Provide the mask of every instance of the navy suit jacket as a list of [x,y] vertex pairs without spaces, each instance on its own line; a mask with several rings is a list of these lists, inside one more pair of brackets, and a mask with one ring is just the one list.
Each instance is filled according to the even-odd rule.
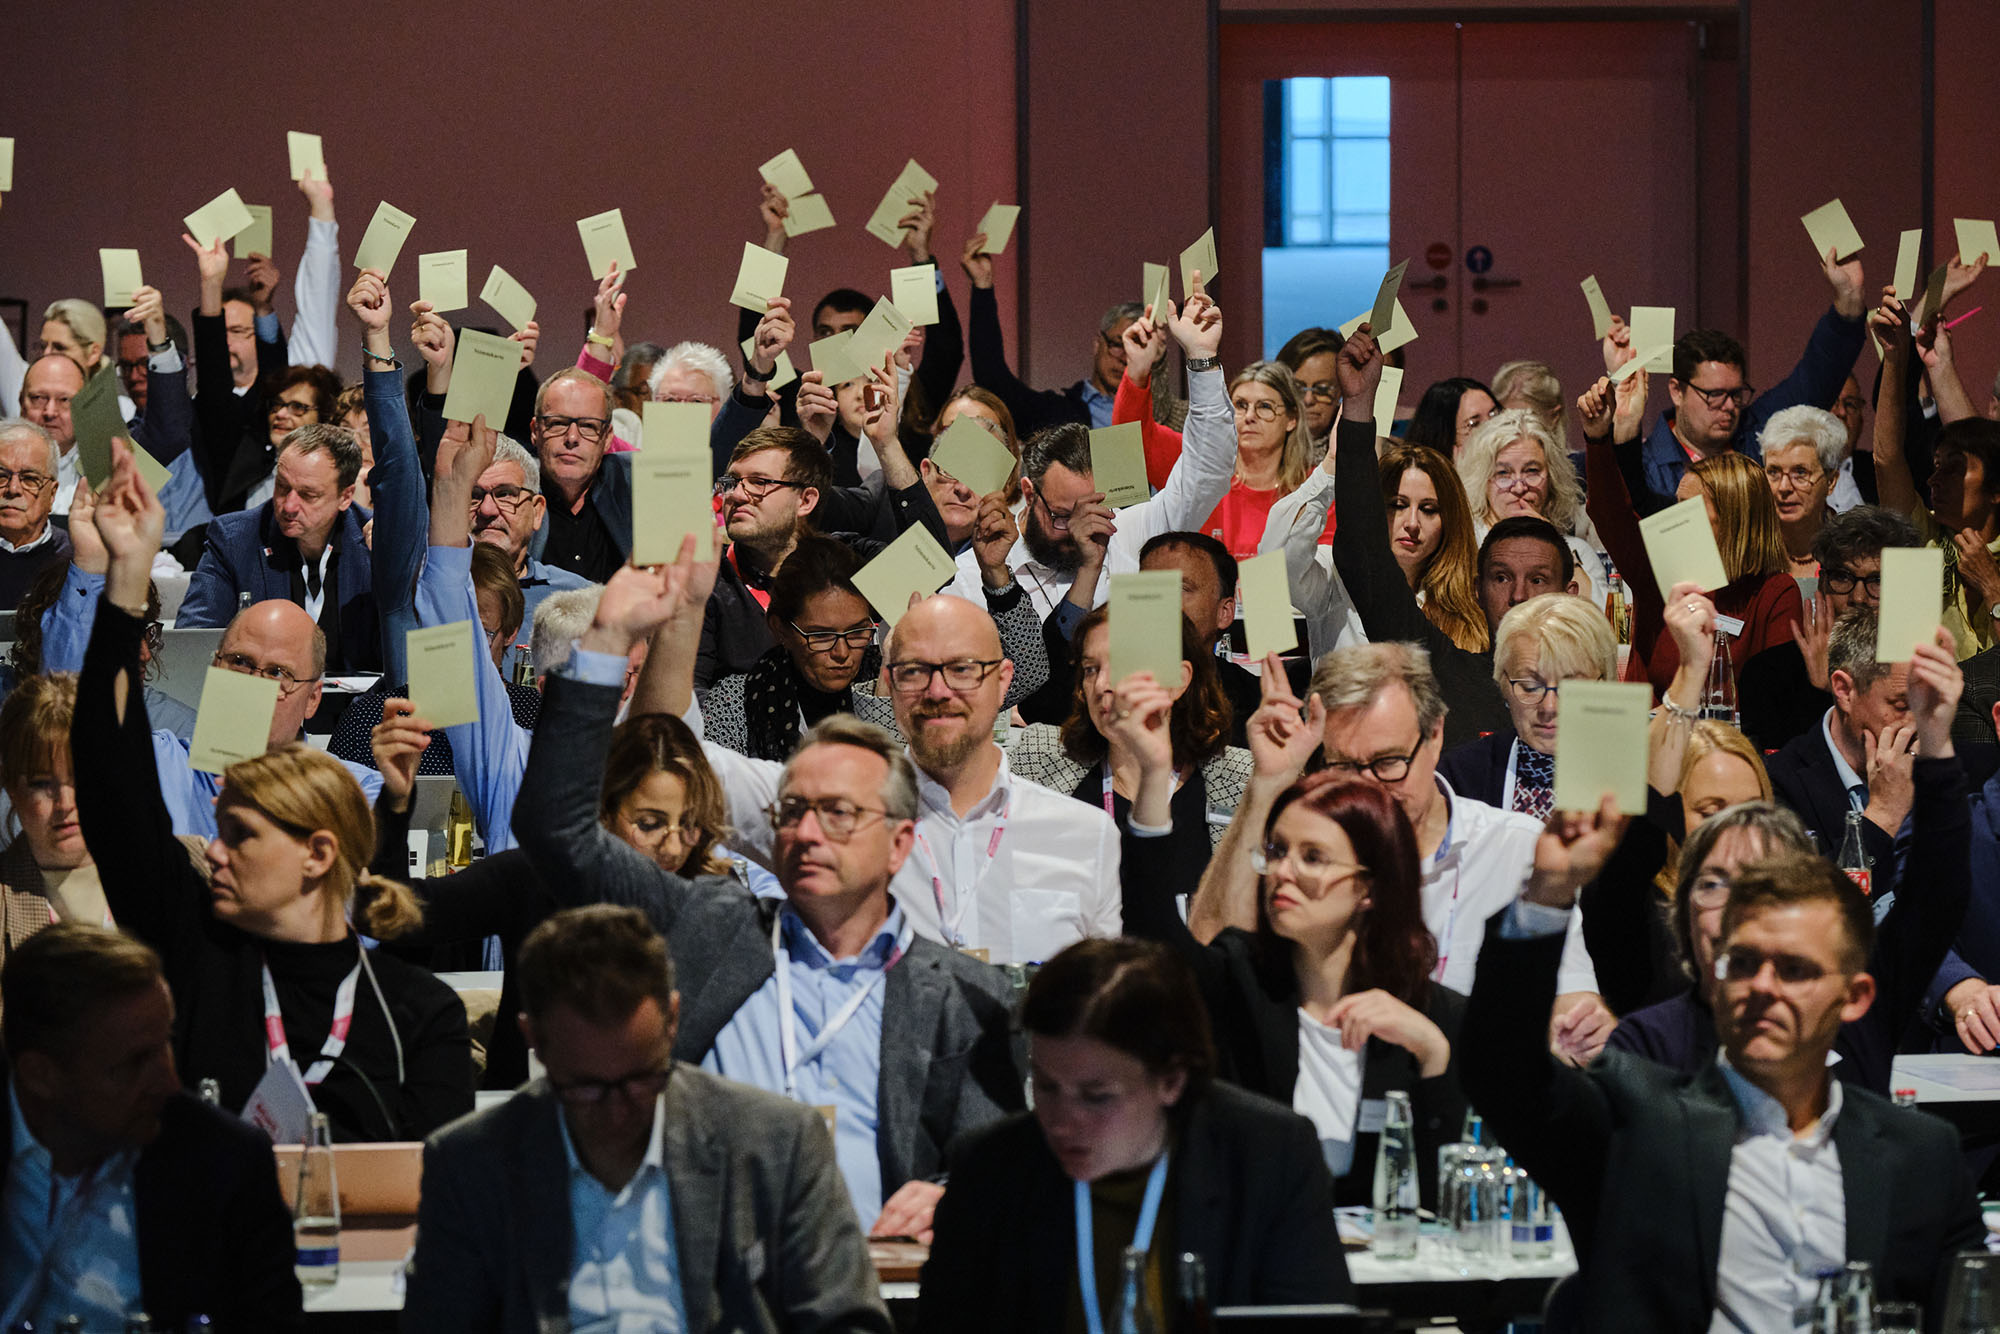
[[[1792,739],[1764,761],[1777,799],[1798,814],[1817,839],[1822,851],[1830,857],[1838,855],[1845,833],[1846,820],[1850,805],[1846,788],[1836,768],[1822,728],[1818,723]],[[1878,868],[1891,867],[1895,837],[1865,818],[1861,823],[1864,850]]]
[[1501,809],[1505,789],[1508,764],[1517,735],[1510,726],[1467,741],[1446,751],[1437,765],[1437,772],[1447,779],[1455,793]]
[[[292,599],[292,575],[299,562],[296,544],[279,532],[271,502],[254,509],[223,514],[208,525],[204,550],[175,623],[179,627],[223,627],[237,613],[240,593],[249,592],[252,602]],[[352,505],[340,517],[332,537],[337,556],[336,582],[339,599],[339,643],[328,643],[328,671],[336,673],[382,669],[382,640],[370,552],[362,530],[372,512]]]
[[[588,503],[596,508],[612,539],[622,553],[631,552],[633,517],[631,471],[631,455],[627,453],[606,453],[602,459],[598,473],[589,490]],[[535,561],[543,560],[551,525],[545,521],[535,533],[531,541],[530,554]],[[547,495],[551,506],[562,503],[552,491]]]

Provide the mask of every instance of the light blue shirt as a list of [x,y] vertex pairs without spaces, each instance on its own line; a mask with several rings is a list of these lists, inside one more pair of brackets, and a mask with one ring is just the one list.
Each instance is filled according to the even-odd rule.
[[1112,424],[1114,397],[1103,392],[1089,378],[1082,381],[1081,398],[1088,410],[1093,428],[1101,429]]
[[51,1155],[28,1128],[13,1089],[9,1088],[12,1152],[4,1187],[4,1238],[0,1238],[0,1327],[9,1328],[26,1318],[45,1330],[70,1313],[83,1317],[87,1329],[122,1329],[126,1313],[140,1308],[141,1294],[133,1173],[138,1151],[129,1150],[113,1155],[84,1177],[65,1177],[54,1173]]
[[[454,772],[489,856],[515,846],[510,819],[525,771],[532,735],[514,721],[511,698],[480,634],[475,634],[473,674],[480,720],[444,729],[452,748]],[[481,624],[471,574],[471,547],[429,547],[416,593],[416,618],[420,626],[433,627],[469,620],[477,627]]]
[[[817,1056],[798,1065],[791,1097],[808,1106],[834,1108],[835,1154],[864,1233],[873,1226],[883,1204],[883,1185],[877,1139],[883,1015],[887,970],[898,960],[897,942],[904,925],[903,911],[895,906],[873,940],[854,958],[834,960],[788,907],[777,917],[786,954],[797,1043],[805,1048],[854,993],[875,983],[858,1009]],[[775,971],[722,1028],[702,1065],[705,1070],[782,1095],[787,1095],[778,977]]]
[[[1824,742],[1832,758],[1836,773],[1842,783],[1848,798],[1850,810],[1864,810],[1867,804],[1868,796],[1865,778],[1854,770],[1844,757],[1833,736],[1831,726],[1835,711],[1830,708],[1822,718],[1822,733]],[[1827,846],[1838,847],[1837,838]]]
[[541,562],[530,557],[521,586],[524,600],[523,626],[520,632],[521,642],[509,645],[501,666],[506,679],[512,679],[532,628],[537,609],[550,594],[558,591],[589,586],[591,582],[575,572]]
[[568,1165],[574,1253],[569,1290],[569,1328],[576,1334],[675,1334],[687,1328],[670,1185],[663,1158],[664,1092],[657,1099],[648,1150],[638,1171],[615,1195],[582,1165],[567,1128],[566,1115],[558,1116]]

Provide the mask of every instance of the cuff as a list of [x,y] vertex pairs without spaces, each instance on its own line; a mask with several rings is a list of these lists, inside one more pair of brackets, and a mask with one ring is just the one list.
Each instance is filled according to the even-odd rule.
[[1010,583],[1003,588],[995,589],[986,586],[983,581],[983,574],[981,585],[990,614],[997,615],[1010,611],[1017,605],[1024,594],[1022,586],[1012,581],[1010,571]]
[[1501,921],[1500,938],[1517,940],[1545,938],[1565,933],[1569,925],[1572,910],[1556,908],[1517,898],[1510,904]]
[[1156,838],[1170,835],[1174,829],[1171,821],[1163,826],[1154,826],[1143,824],[1135,818],[1128,818],[1127,828],[1133,836],[1143,838]]
[[268,315],[256,315],[254,319],[255,335],[258,341],[265,343],[276,343],[280,335],[280,321],[274,312]]
[[168,347],[162,351],[150,353],[148,357],[148,368],[150,373],[171,374],[181,372],[186,366],[178,347],[170,343]]
[[630,660],[626,656],[587,650],[573,642],[571,659],[556,669],[556,674],[585,684],[623,687]]
[[1088,613],[1088,609],[1082,608],[1071,602],[1066,598],[1057,604],[1050,614],[1058,634],[1065,643],[1073,640],[1076,627]]

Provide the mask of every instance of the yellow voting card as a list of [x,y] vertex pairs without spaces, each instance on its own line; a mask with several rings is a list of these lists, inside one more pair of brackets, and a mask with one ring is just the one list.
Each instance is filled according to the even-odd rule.
[[1380,437],[1391,437],[1405,372],[1403,368],[1384,365],[1373,405],[1376,434]]
[[307,170],[311,170],[315,179],[323,182],[328,179],[324,161],[322,137],[318,134],[295,131],[287,131],[287,141],[291,180],[301,180]]
[[420,718],[438,729],[479,722],[480,714],[474,673],[478,670],[477,654],[484,651],[483,632],[472,620],[464,620],[442,625],[410,629],[405,633],[409,696]]
[[420,299],[430,303],[435,312],[461,310],[469,304],[468,250],[457,250],[420,254],[418,264]]
[[1636,374],[1650,370],[1652,363],[1662,357],[1671,358],[1673,343],[1667,343],[1651,348],[1634,348],[1634,354],[1610,373],[1609,378],[1612,383],[1619,384]]
[[1640,521],[1641,534],[1662,598],[1669,596],[1674,584],[1692,582],[1710,592],[1729,582],[1703,498],[1698,496],[1651,514]]
[[812,194],[789,199],[787,214],[782,224],[788,238],[835,227],[835,220],[823,195]]
[[811,180],[795,150],[788,148],[761,165],[759,172],[764,181],[792,200],[813,193],[814,187]]
[[1836,262],[1845,262],[1865,247],[1841,200],[1836,198],[1804,215],[1801,220],[1813,243],[1816,256],[1823,262],[1828,252],[1834,251]]
[[245,209],[250,215],[252,223],[233,238],[232,247],[235,258],[249,258],[257,255],[270,256],[273,252],[273,238],[272,207],[267,205],[245,203]]
[[1170,293],[1171,270],[1166,265],[1144,262],[1142,266],[1141,300],[1148,308],[1150,317],[1158,324],[1165,322]]
[[376,269],[387,279],[414,225],[414,216],[383,200],[378,206],[357,250],[354,262],[356,269]]
[[459,334],[443,415],[449,421],[471,422],[483,413],[488,427],[498,432],[504,428],[513,399],[525,345],[515,340],[465,328]]
[[1192,244],[1181,253],[1179,261],[1184,301],[1191,292],[1191,281],[1194,274],[1198,271],[1205,288],[1218,276],[1218,260],[1215,245],[1214,230],[1211,226]]
[[1011,452],[970,414],[961,412],[938,438],[929,455],[933,466],[971,489],[975,495],[982,496],[1002,490],[1012,474],[1016,460]]
[[536,301],[520,283],[499,266],[494,265],[481,292],[481,299],[518,331],[534,320],[536,309]]
[[998,255],[1005,251],[1010,241],[1021,210],[1019,206],[1005,204],[995,201],[988,209],[974,231],[987,237],[983,252],[989,255]]
[[[129,439],[131,432],[118,405],[119,384],[115,370],[106,369],[91,375],[70,401],[69,410],[77,457],[81,468],[93,487],[101,490],[109,477],[112,465],[111,441],[120,438]],[[135,451],[135,459],[152,460],[141,451]]]
[[1881,553],[1880,571],[1881,583],[1875,658],[1877,662],[1908,662],[1916,645],[1931,641],[1942,619],[1943,601],[1944,551],[1937,547],[1885,548]]
[[895,625],[909,607],[911,595],[930,596],[955,577],[957,568],[952,559],[924,525],[912,525],[853,575],[853,583],[888,625]]
[[787,258],[750,242],[745,242],[734,287],[729,299],[730,303],[762,316],[768,309],[770,302],[782,295],[789,262]]
[[1377,330],[1393,327],[1395,304],[1409,263],[1407,259],[1388,270],[1381,282],[1369,315],[1370,327]]
[[895,269],[890,272],[890,296],[896,307],[913,325],[933,325],[939,322],[936,285],[936,264],[926,264]]
[[669,402],[648,400],[643,403],[644,450],[648,452],[698,455],[705,461],[710,458],[710,412],[708,404],[697,402]]
[[1613,316],[1596,275],[1591,275],[1582,280],[1581,287],[1590,311],[1594,338],[1601,339],[1608,335],[1611,329]]
[[1645,370],[1672,372],[1672,347],[1675,340],[1675,307],[1633,306],[1630,315],[1630,345],[1639,355]]
[[1922,229],[1909,229],[1900,232],[1897,258],[1893,278],[1896,294],[1906,305],[1912,303],[1916,295],[1922,233]]
[[841,330],[825,338],[816,340],[809,345],[811,368],[821,372],[823,383],[831,389],[859,376],[862,370],[849,358],[848,347],[854,335],[854,330]]
[[649,430],[647,447],[632,455],[633,515],[632,561],[639,565],[667,564],[677,559],[685,537],[694,536],[694,558],[701,561],[712,558],[715,524],[710,478],[711,464],[705,443],[699,453],[654,449]]
[[2000,238],[1996,237],[1995,221],[1988,219],[1973,219],[1955,218],[1954,223],[1959,261],[1963,265],[1973,265],[1983,253],[1992,264],[2000,264]]
[[206,674],[190,750],[189,767],[219,775],[230,765],[265,753],[278,696],[278,682],[263,677],[211,666]]
[[1088,437],[1094,489],[1105,494],[1105,504],[1115,510],[1146,501],[1151,494],[1146,471],[1141,423],[1131,422],[1091,430]]
[[[774,365],[773,377],[766,385],[766,392],[775,393],[799,378],[799,374],[790,358],[788,350],[779,352]],[[742,341],[741,348],[746,365],[754,355],[754,336]]]
[[11,191],[13,187],[13,173],[15,150],[15,140],[11,137],[0,137],[0,192]]
[[[1399,298],[1393,302],[1393,315],[1387,331],[1373,329],[1379,349],[1385,354],[1416,340],[1417,335]],[[1363,322],[1367,322],[1372,314],[1372,309],[1355,316],[1340,326],[1339,331],[1343,339],[1351,337]]]
[[100,249],[100,261],[103,279],[104,306],[107,310],[129,308],[134,302],[134,291],[144,285],[139,252],[135,249]]
[[1286,558],[1284,550],[1272,550],[1240,562],[1238,566],[1238,590],[1245,626],[1247,655],[1254,660],[1260,660],[1270,653],[1288,653],[1297,647],[1296,627],[1291,602]]
[[612,262],[616,262],[621,273],[628,273],[637,267],[620,209],[615,208],[580,220],[577,224],[593,279],[602,279],[607,273]]
[[1645,813],[1652,687],[1642,682],[1564,680],[1559,688],[1553,804],[1557,810],[1595,812],[1606,795],[1614,797],[1621,813]]
[[1135,672],[1150,671],[1157,682],[1170,687],[1179,681],[1183,658],[1181,578],[1174,570],[1113,574],[1109,581],[1109,675],[1114,687]]
[[901,245],[903,235],[900,220],[920,206],[922,193],[936,190],[938,182],[914,160],[910,159],[886,192],[865,226],[869,233],[892,247]]
[[220,241],[227,241],[252,224],[252,219],[237,191],[232,187],[183,219],[188,232],[204,249]]
[[879,299],[862,324],[856,328],[845,350],[851,364],[859,371],[880,367],[886,358],[901,345],[913,327],[911,322],[889,297]]

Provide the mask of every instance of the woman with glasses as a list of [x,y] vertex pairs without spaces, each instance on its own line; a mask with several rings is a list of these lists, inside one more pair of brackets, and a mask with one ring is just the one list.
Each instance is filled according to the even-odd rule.
[[1276,360],[1292,372],[1304,403],[1306,426],[1313,442],[1313,460],[1315,464],[1324,456],[1330,446],[1331,431],[1338,414],[1339,396],[1335,378],[1335,358],[1344,340],[1334,330],[1312,327],[1293,335],[1278,352]]
[[291,432],[304,425],[336,421],[336,407],[344,389],[336,375],[322,365],[291,366],[272,380],[268,388],[267,417],[268,442],[274,453]]
[[1478,543],[1460,477],[1446,457],[1427,447],[1400,442],[1389,445],[1379,459],[1382,498],[1388,515],[1391,550],[1425,617],[1464,651],[1478,653],[1490,647],[1489,631],[1477,593]]
[[1498,411],[1497,401],[1488,385],[1468,377],[1455,377],[1430,384],[1420,398],[1402,438],[1409,443],[1428,447],[1456,461],[1471,432]]
[[1574,554],[1579,594],[1602,610],[1608,588],[1602,554],[1572,533],[1582,509],[1582,497],[1573,465],[1553,433],[1535,413],[1509,409],[1495,414],[1467,436],[1456,462],[1474,519],[1475,541],[1481,541],[1492,526],[1505,518],[1524,516],[1543,518],[1563,533]]
[[1764,472],[1775,502],[1782,541],[1791,573],[1809,592],[1814,586],[1820,569],[1813,555],[1814,540],[1832,512],[1828,503],[1846,452],[1847,429],[1840,419],[1824,409],[1802,405],[1784,409],[1769,418],[1758,438]]

